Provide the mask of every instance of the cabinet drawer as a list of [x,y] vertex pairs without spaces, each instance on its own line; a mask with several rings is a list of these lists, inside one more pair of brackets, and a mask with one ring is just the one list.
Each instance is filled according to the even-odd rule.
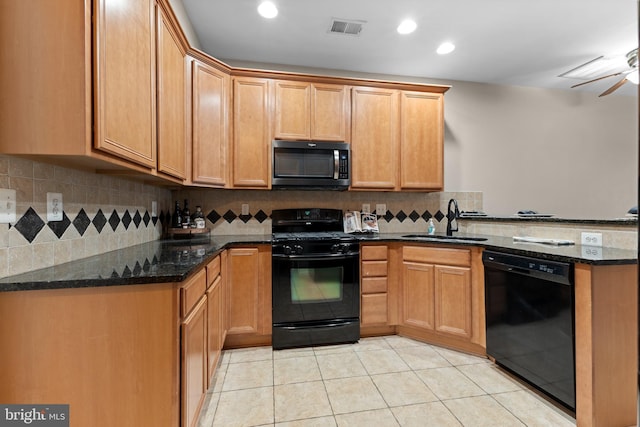
[[181,287],[181,316],[185,317],[192,309],[204,294],[206,290],[206,273],[204,268],[186,281]]
[[379,293],[387,292],[387,277],[366,277],[362,279],[362,294],[366,294]]
[[445,265],[466,266],[470,266],[471,262],[471,255],[469,250],[448,248],[439,248],[420,246],[403,246],[403,261],[410,261]]
[[218,255],[206,266],[207,284],[207,289],[212,285],[216,278],[220,274],[221,268],[220,260],[220,256]]
[[388,320],[387,297],[387,293],[379,293],[381,294],[362,295],[361,314],[361,324],[365,326],[368,325],[374,325],[387,324]]
[[362,277],[382,277],[387,276],[387,261],[363,261],[362,266],[361,273]]
[[363,261],[368,260],[387,260],[387,246],[361,246],[361,258]]

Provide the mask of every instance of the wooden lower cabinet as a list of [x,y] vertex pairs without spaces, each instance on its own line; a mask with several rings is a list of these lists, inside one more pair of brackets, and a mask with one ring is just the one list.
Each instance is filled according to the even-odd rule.
[[484,355],[486,347],[485,333],[483,272],[480,248],[457,248],[404,245],[402,249],[400,291],[400,319],[398,333],[440,344]]
[[40,404],[57,403],[70,405],[70,427],[150,426],[173,427],[180,426],[180,299],[174,283],[7,292],[0,292],[0,341],[4,343],[0,356],[0,401],[4,404]]
[[227,336],[225,342],[225,347],[234,347],[252,345],[269,345],[271,341],[272,318],[271,313],[271,245],[258,245],[249,247],[235,247],[227,250],[228,257],[227,262],[229,319]]
[[207,298],[203,295],[196,306],[181,323],[182,371],[181,379],[182,385],[182,427],[188,427],[195,426],[206,393],[207,353],[206,349],[207,341]]

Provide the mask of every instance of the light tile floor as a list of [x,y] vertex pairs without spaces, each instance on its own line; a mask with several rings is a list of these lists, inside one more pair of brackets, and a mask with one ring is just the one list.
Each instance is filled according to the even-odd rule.
[[385,426],[429,427],[466,426],[473,427],[492,426],[568,427],[576,425],[573,418],[502,371],[486,359],[422,343],[398,335],[362,339],[356,344],[273,351],[270,347],[224,351],[213,385],[207,394],[199,422],[199,427],[266,426],[290,427],[359,426]]

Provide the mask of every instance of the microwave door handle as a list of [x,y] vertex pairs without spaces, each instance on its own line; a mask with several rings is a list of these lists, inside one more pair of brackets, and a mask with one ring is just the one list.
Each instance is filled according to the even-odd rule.
[[336,180],[339,178],[339,150],[334,150],[334,172],[333,179]]

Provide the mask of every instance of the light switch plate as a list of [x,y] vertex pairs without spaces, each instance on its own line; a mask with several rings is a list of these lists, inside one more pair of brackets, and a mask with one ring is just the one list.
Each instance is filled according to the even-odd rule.
[[157,213],[157,201],[152,201],[151,204],[151,214],[152,218],[154,218],[158,216]]
[[370,203],[363,203],[362,206],[362,213],[371,213]]
[[376,215],[381,216],[385,216],[387,212],[387,209],[386,204],[376,204]]
[[59,221],[63,221],[63,206],[62,193],[47,193],[47,221],[53,221],[51,222]]
[[0,223],[16,223],[16,191],[12,189],[0,189]]
[[242,204],[241,207],[241,214],[244,215],[249,215],[249,204]]

